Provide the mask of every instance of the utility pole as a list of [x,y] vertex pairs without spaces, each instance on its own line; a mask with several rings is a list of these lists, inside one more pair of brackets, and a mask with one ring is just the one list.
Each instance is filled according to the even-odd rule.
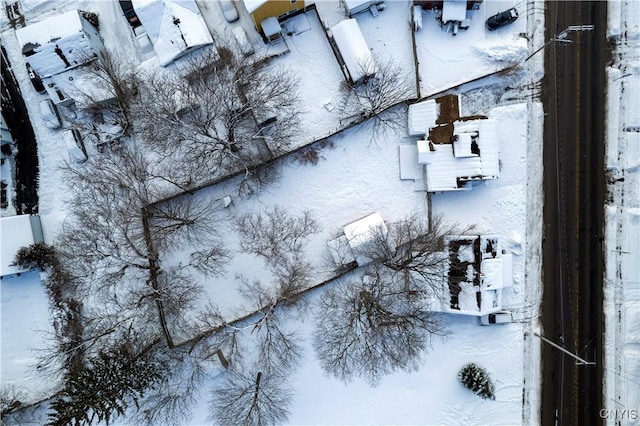
[[553,342],[549,340],[537,333],[534,333],[534,335],[540,338],[543,342],[547,343],[565,353],[570,356],[574,358],[578,361],[575,365],[596,365],[596,363],[587,361],[570,352]]

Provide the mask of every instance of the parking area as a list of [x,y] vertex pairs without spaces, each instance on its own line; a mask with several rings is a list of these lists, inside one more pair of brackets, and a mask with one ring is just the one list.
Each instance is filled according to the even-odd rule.
[[[486,0],[480,6],[478,10],[467,11],[468,29],[459,31],[455,36],[437,21],[440,11],[421,10],[422,28],[415,33],[416,53],[418,64],[421,97],[427,97],[463,83],[485,76],[523,62],[527,55],[527,39],[520,34],[526,32],[526,19],[519,17],[515,22],[492,31],[486,29],[485,22],[490,16],[514,6],[511,2]],[[519,2],[516,6],[524,12],[526,8],[524,2]]]

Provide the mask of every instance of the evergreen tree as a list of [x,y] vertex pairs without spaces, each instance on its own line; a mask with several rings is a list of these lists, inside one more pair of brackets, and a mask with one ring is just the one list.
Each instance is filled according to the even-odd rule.
[[468,363],[458,372],[458,378],[462,384],[484,399],[490,399],[495,400],[494,390],[494,386],[487,371],[483,368],[473,363]]
[[58,399],[50,405],[53,411],[49,413],[49,426],[76,425],[91,424],[95,421],[109,423],[117,416],[124,414],[131,401],[138,407],[138,401],[143,397],[146,390],[152,388],[153,384],[162,377],[162,368],[157,362],[134,356],[130,352],[127,347],[123,345],[110,352],[101,352],[89,362],[89,366],[79,372],[71,372],[67,375],[66,386]]
[[42,242],[37,242],[28,246],[20,248],[17,253],[12,266],[18,266],[25,269],[38,269],[45,270],[46,268],[54,266],[57,261],[55,248]]

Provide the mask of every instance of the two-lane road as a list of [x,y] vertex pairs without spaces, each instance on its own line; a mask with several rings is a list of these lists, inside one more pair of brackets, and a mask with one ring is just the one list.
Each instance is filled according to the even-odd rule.
[[603,423],[598,414],[602,406],[602,324],[603,252],[602,244],[605,184],[604,162],[605,66],[607,59],[606,28],[606,2],[579,1],[546,2],[546,40],[553,40],[571,25],[594,25],[594,31],[571,31],[566,38],[573,43],[551,42],[545,52],[545,76],[543,80],[543,102],[546,115],[544,126],[544,180],[545,202],[544,214],[545,232],[543,250],[543,294],[542,317],[544,335],[569,351],[589,361],[596,361],[596,366],[576,365],[575,359],[546,344],[542,346],[543,378],[541,417],[543,425],[592,424]]

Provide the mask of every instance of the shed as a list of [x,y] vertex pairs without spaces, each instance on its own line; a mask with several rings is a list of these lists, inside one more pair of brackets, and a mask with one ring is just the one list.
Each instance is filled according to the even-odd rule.
[[365,252],[368,244],[372,242],[374,237],[381,235],[386,238],[388,233],[388,229],[382,217],[379,213],[373,213],[358,220],[344,227],[344,234],[359,267],[370,263],[372,259],[366,256]]
[[177,59],[199,48],[212,44],[213,40],[197,5],[194,0],[133,0],[133,6],[142,25],[145,29],[162,66],[167,66]]
[[366,43],[356,19],[349,19],[342,21],[333,27],[331,29],[332,36],[339,53],[341,57],[351,82],[356,83],[366,77],[374,75],[376,71],[376,66],[370,50]]
[[16,29],[15,34],[23,54],[31,66],[43,79],[80,66],[95,59],[103,49],[102,40],[96,28],[80,15],[80,11],[74,10],[69,12],[53,16],[39,22],[31,24],[25,27]]
[[0,278],[18,274],[26,271],[16,266],[11,266],[18,251],[22,248],[30,245],[36,242],[43,242],[44,240],[39,216],[35,215],[20,215],[0,218],[0,247],[1,251],[0,268]]

